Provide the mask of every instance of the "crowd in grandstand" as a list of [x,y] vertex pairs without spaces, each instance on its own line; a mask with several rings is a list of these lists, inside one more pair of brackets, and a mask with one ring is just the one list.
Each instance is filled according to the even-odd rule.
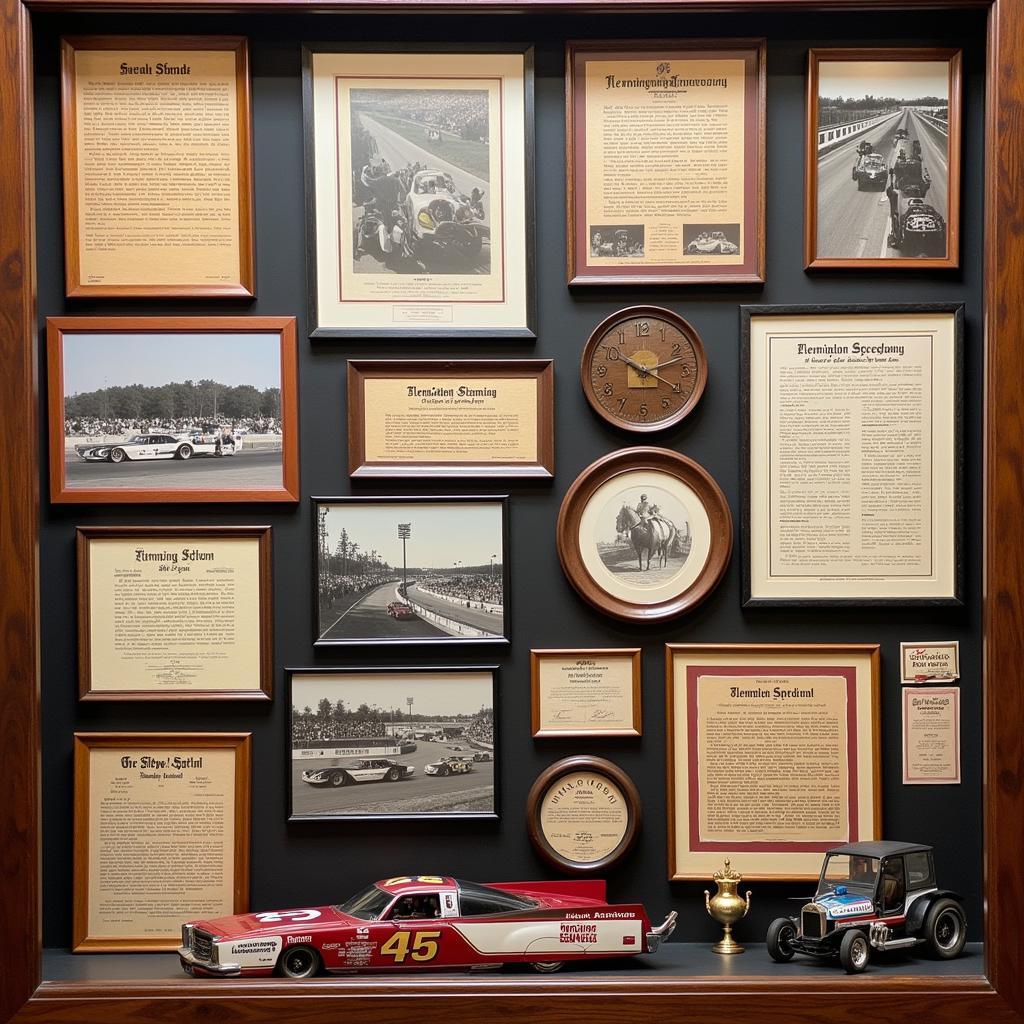
[[486,744],[493,744],[494,732],[493,710],[486,707],[471,717],[455,715],[456,721],[466,721],[465,726],[453,724],[451,717],[433,718],[418,716],[412,721],[404,720],[400,711],[368,709],[364,704],[355,710],[346,710],[343,700],[333,704],[325,698],[317,708],[293,709],[291,729],[292,743],[299,747],[314,746],[349,739],[378,739],[397,736],[413,737],[428,734],[439,736],[443,733],[447,740],[462,738]]
[[465,138],[486,139],[488,134],[488,96],[484,90],[451,90],[419,89],[415,90],[359,90],[353,98],[355,108],[364,108],[371,117],[376,113],[417,122],[439,128]]
[[302,711],[293,710],[292,723],[292,739],[295,744],[303,746],[333,742],[340,739],[363,738],[382,738],[388,735],[384,717],[376,713],[362,714],[355,712],[338,712],[334,708],[329,715],[324,715],[310,709]]
[[349,595],[360,594],[390,582],[396,582],[397,578],[392,570],[388,569],[384,571],[370,572],[359,575],[342,575],[328,574],[321,581],[321,595],[326,598],[329,606]]
[[468,604],[478,602],[503,606],[503,581],[500,566],[496,566],[493,575],[472,574],[435,576],[428,577],[419,583],[422,588],[457,601],[464,601]]
[[[209,428],[211,420],[200,417],[181,417],[169,419],[69,417],[65,419],[65,436],[86,437],[122,437],[127,435],[161,433],[177,435],[201,432]],[[231,433],[237,436],[244,433],[259,434],[281,434],[281,420],[267,417],[246,417],[223,424],[230,427]]]
[[482,709],[470,722],[466,730],[467,739],[493,746],[494,736],[494,718],[492,709]]

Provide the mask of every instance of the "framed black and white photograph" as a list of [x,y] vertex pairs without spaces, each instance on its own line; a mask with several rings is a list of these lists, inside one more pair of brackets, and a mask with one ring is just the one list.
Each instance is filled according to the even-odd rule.
[[809,53],[807,108],[807,168],[805,253],[807,267],[958,267],[959,256],[961,52],[953,49],[909,48],[905,49],[812,49]]
[[509,640],[508,496],[439,497],[314,498],[315,538],[315,646],[386,644],[506,644]]
[[304,51],[310,321],[312,336],[534,338],[533,246],[533,76],[531,48],[491,46],[479,51],[432,46],[388,47],[319,44]]
[[496,819],[499,813],[498,754],[496,722],[497,670],[496,666],[425,667],[383,667],[286,669],[289,696],[287,785],[289,821],[383,819]]

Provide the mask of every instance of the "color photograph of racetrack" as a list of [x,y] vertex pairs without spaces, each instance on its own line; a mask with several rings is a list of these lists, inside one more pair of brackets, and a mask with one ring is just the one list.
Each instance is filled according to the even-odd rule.
[[503,500],[385,501],[342,499],[317,504],[318,644],[365,643],[381,640],[412,643],[506,642],[505,587],[505,504]]
[[817,146],[816,215],[816,258],[825,259],[945,258],[947,254],[947,223],[949,219],[949,64],[945,61],[846,61],[821,59],[818,68],[817,133],[808,143]]
[[387,816],[424,817],[459,815],[488,816],[495,814],[494,676],[480,669],[383,671],[352,670],[296,673],[291,678],[291,741],[289,779],[292,818]]

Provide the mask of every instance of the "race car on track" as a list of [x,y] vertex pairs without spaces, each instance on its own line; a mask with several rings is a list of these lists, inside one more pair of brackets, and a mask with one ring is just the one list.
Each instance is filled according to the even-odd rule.
[[179,960],[186,974],[205,976],[267,976],[275,973],[299,980],[325,971],[498,968],[507,963],[529,963],[539,972],[557,971],[564,962],[654,953],[673,933],[677,915],[672,910],[661,925],[653,927],[642,904],[608,904],[604,880],[478,883],[441,876],[422,875],[391,878],[371,885],[338,905],[190,921],[183,925]]
[[457,756],[446,756],[425,766],[424,771],[426,775],[445,777],[455,774],[465,774],[473,771],[473,763],[466,758]]
[[387,604],[387,611],[388,615],[396,619],[410,619],[416,617],[415,612],[409,604],[399,601],[394,601]]
[[484,751],[478,751],[473,753],[473,762],[488,762],[493,761],[493,756],[490,752]]
[[859,155],[852,171],[852,179],[857,182],[858,191],[873,190],[881,191],[885,189],[888,182],[889,174],[885,159],[879,152],[870,152]]
[[733,242],[720,230],[713,230],[700,232],[686,247],[686,253],[691,255],[695,254],[708,255],[736,255],[739,251],[739,246]]
[[408,224],[410,246],[414,251],[421,245],[429,243],[453,250],[469,257],[479,253],[485,241],[489,242],[490,231],[484,220],[482,203],[475,197],[462,194],[456,187],[450,174],[434,169],[425,169],[414,174],[405,203],[405,218]]
[[194,454],[196,447],[187,435],[176,436],[169,434],[145,434],[131,436],[125,440],[94,445],[75,445],[75,453],[85,461],[106,461],[114,463],[133,461],[170,459],[188,460]]
[[342,764],[302,772],[301,779],[310,785],[340,787],[354,783],[387,781],[392,782],[410,778],[416,772],[414,767],[400,764],[390,759],[379,758],[355,760]]
[[896,141],[901,141],[905,140],[909,138],[909,131],[905,128],[900,128],[896,130],[894,137]]

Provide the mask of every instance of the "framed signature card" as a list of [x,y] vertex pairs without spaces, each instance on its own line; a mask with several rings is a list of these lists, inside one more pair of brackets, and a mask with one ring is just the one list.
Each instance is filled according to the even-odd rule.
[[962,359],[963,307],[955,304],[741,307],[742,333],[741,371],[744,457],[744,604],[748,607],[779,605],[958,605],[962,603]]
[[101,733],[75,733],[73,952],[107,953],[173,951],[180,945],[182,922],[195,917],[213,918],[246,912],[249,896],[251,741],[250,733]]
[[552,360],[389,360],[385,361],[349,360],[348,369],[349,472],[352,477],[484,477],[549,478],[554,475],[554,365]]
[[532,734],[535,738],[579,736],[640,736],[642,731],[641,686],[641,648],[601,648],[597,649],[558,649],[530,650],[531,676]]
[[535,338],[533,158],[533,50],[516,45],[489,44],[481,49],[427,45],[318,44],[303,49],[303,64],[310,324],[312,337],[528,339]]
[[69,297],[174,298],[253,297],[254,263],[250,91],[247,41],[240,37],[198,36],[82,36],[62,38],[62,112],[66,271],[66,292]]
[[669,878],[677,881],[706,879],[724,857],[743,864],[745,879],[817,879],[823,852],[836,845],[880,837],[879,647],[875,644],[771,644],[667,644],[666,649],[668,727]]
[[270,699],[273,675],[272,640],[271,535],[270,526],[120,527],[90,526],[77,529],[79,674],[79,696],[84,700]]
[[685,40],[583,41],[567,45],[567,264],[570,285],[756,283],[764,281],[765,125],[765,40],[736,39],[720,41]]
[[934,48],[810,49],[808,62],[807,101],[805,257],[808,268],[953,268],[959,266],[961,107],[961,50]]

